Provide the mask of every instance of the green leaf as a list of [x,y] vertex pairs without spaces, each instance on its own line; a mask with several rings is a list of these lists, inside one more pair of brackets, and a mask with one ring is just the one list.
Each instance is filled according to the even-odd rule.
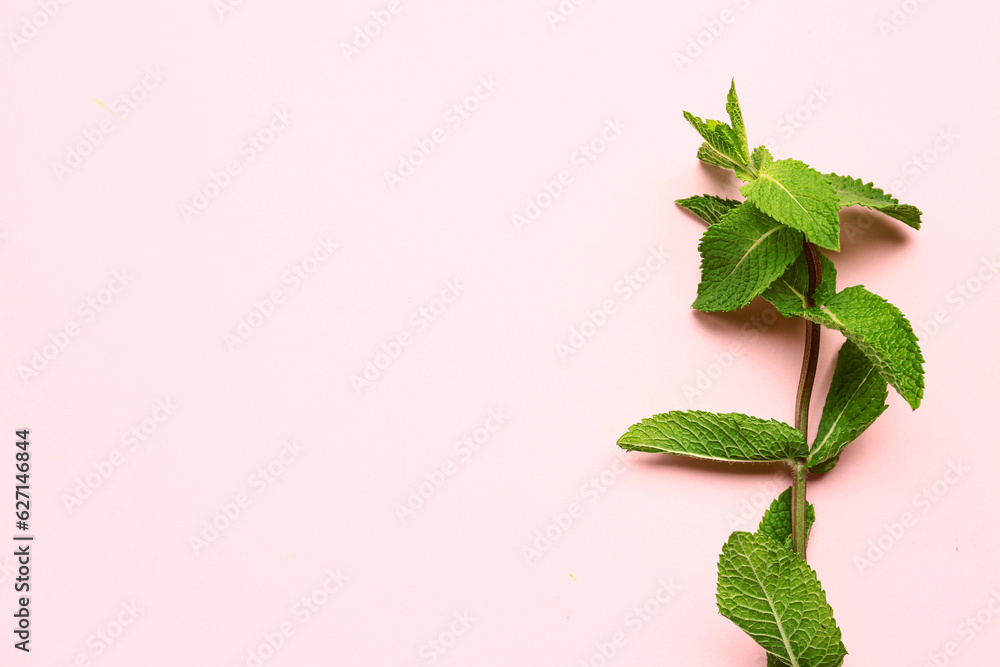
[[741,170],[740,166],[731,160],[721,155],[710,146],[707,142],[703,142],[697,153],[697,158],[706,163],[715,166],[725,169],[734,170]]
[[763,169],[774,162],[772,155],[766,147],[762,145],[755,148],[751,156],[751,162],[754,168],[759,171]]
[[801,232],[781,224],[758,210],[752,204],[743,203],[725,215],[720,223],[710,226],[705,232],[700,243],[702,279],[698,287],[698,296],[692,307],[704,311],[727,311],[745,306],[785,272],[786,268],[802,250],[803,241]]
[[735,81],[733,78],[727,98],[726,108],[730,119],[733,132],[738,142],[737,148],[739,149],[741,155],[747,158],[745,162],[749,161],[750,153],[748,145],[744,121],[735,87]]
[[[768,536],[777,542],[791,548],[792,526],[792,508],[791,503],[792,487],[789,487],[776,498],[765,513],[759,525],[758,532]],[[813,505],[807,502],[806,511],[806,532],[807,538],[815,517],[815,511]]]
[[842,176],[832,173],[823,176],[830,182],[837,194],[841,207],[859,205],[882,212],[889,216],[901,221],[915,229],[919,229],[921,225],[921,211],[914,206],[899,204],[897,199],[879,189],[874,187],[873,183],[864,183],[859,179],[848,176]]
[[881,374],[915,410],[922,400],[924,383],[923,374],[923,359],[916,337],[908,320],[898,309],[881,297],[870,292],[862,286],[852,286],[829,298],[824,305],[802,310],[802,316],[829,328],[840,331],[860,349],[874,364]]
[[710,164],[725,168],[734,169],[737,175],[743,180],[750,180],[754,177],[748,171],[749,155],[744,153],[740,145],[740,141],[732,127],[720,121],[710,120],[703,120],[685,111],[684,116],[705,140],[698,152],[698,158]]
[[811,448],[807,463],[813,472],[826,472],[834,467],[843,449],[852,442],[886,410],[887,383],[874,364],[851,340],[846,340],[839,351],[836,368],[824,407],[816,438]]
[[771,653],[767,653],[767,660],[766,667],[788,667],[788,664],[779,659],[778,657]]
[[719,577],[717,599],[720,612],[735,623],[767,651],[792,667],[840,667],[847,652],[826,597],[815,573],[803,558],[765,535],[758,533],[734,532],[723,548],[719,563]]
[[724,215],[742,203],[738,200],[728,199],[710,195],[698,195],[682,199],[676,200],[675,203],[692,212],[710,225],[720,222]]
[[[786,317],[799,317],[808,306],[806,298],[809,277],[806,257],[803,251],[787,269],[781,277],[775,280],[761,295],[772,304],[780,314]],[[821,279],[813,296],[814,304],[823,305],[836,291],[836,269],[833,263],[819,250]]]
[[737,413],[712,413],[701,411],[672,411],[647,418],[629,428],[627,433],[617,441],[624,450],[684,455],[699,458],[739,462],[766,462],[783,461],[803,456],[809,451],[803,435],[792,426],[775,420],[766,420]]
[[779,221],[803,232],[809,241],[828,249],[839,250],[839,202],[833,187],[823,176],[800,161],[787,159],[766,164],[758,174],[758,178],[741,187],[742,194],[762,211]]

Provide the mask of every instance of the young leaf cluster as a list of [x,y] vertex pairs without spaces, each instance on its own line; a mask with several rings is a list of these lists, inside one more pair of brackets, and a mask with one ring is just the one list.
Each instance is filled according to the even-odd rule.
[[[728,122],[683,115],[703,139],[696,156],[707,164],[732,171],[742,182],[743,201],[710,195],[691,196],[676,202],[708,224],[700,243],[701,278],[693,308],[703,311],[732,311],[761,296],[786,318],[800,318],[845,336],[815,437],[810,444],[806,427],[737,413],[675,411],[654,415],[630,427],[617,444],[627,450],[672,454],[731,462],[785,462],[814,473],[826,473],[835,467],[845,447],[859,437],[886,409],[889,385],[915,410],[923,399],[923,358],[910,322],[894,305],[859,285],[837,290],[835,265],[825,253],[840,251],[840,209],[858,205],[875,210],[919,230],[921,211],[854,177],[818,172],[797,159],[775,160],[764,145],[751,151],[734,83],[727,97]],[[821,585],[801,552],[792,549],[795,514],[791,487],[773,502],[755,533],[735,532],[723,548],[719,563],[718,609],[766,649],[769,664],[796,667],[837,667],[847,655]],[[814,518],[813,508],[802,500],[799,510],[807,534]]]

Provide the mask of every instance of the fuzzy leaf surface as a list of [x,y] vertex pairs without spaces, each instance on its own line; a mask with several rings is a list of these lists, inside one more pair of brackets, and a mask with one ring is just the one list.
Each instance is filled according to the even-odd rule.
[[[790,486],[776,498],[765,512],[758,528],[758,532],[766,535],[774,540],[791,548],[792,526],[792,509],[791,500],[792,490]],[[806,511],[806,534],[807,538],[815,517],[815,511],[812,504],[807,502]]]
[[923,369],[923,357],[911,325],[905,316],[894,306],[881,297],[870,292],[862,286],[852,286],[829,298],[824,305],[805,309],[801,313],[803,317],[829,328],[840,331],[850,340],[870,359],[881,374],[909,404],[915,410],[922,400],[924,384]]
[[710,164],[724,168],[733,169],[742,180],[747,181],[753,178],[746,168],[750,158],[749,154],[744,154],[740,141],[732,127],[720,121],[710,120],[704,120],[685,111],[684,116],[703,138],[704,142],[698,152],[698,158]]
[[[772,304],[780,314],[786,317],[794,317],[802,315],[802,311],[808,307],[806,296],[808,289],[809,277],[807,260],[804,252],[800,252],[796,259],[779,278],[774,281],[761,295]],[[822,305],[836,293],[836,269],[832,261],[828,259],[822,251],[818,251],[821,270],[821,279],[813,296],[815,305]]]
[[807,454],[808,447],[802,434],[792,426],[775,420],[766,420],[738,413],[713,413],[701,411],[674,411],[655,415],[631,426],[617,442],[624,450],[658,453],[668,453],[715,460],[737,462],[771,462],[787,460]]
[[877,210],[906,224],[915,229],[919,229],[921,225],[921,210],[911,205],[899,204],[898,200],[870,183],[865,184],[861,180],[848,176],[842,176],[832,173],[824,176],[830,182],[837,194],[841,207],[858,205]]
[[701,256],[701,282],[698,287],[698,295],[692,307],[704,311],[723,311],[734,310],[747,304],[781,276],[802,250],[802,233],[785,225],[762,213],[751,204],[743,203],[726,214],[720,223],[710,226],[705,232],[699,245]]
[[774,162],[773,158],[770,152],[764,145],[756,147],[751,156],[751,162],[754,168],[759,171],[763,169]]
[[847,652],[841,640],[841,634],[817,577],[806,561],[783,545],[760,533],[734,532],[723,548],[718,567],[719,574],[717,600],[720,612],[742,629],[767,651],[791,667],[840,667]]
[[724,215],[743,203],[738,200],[729,199],[711,195],[697,195],[688,198],[676,200],[675,203],[690,211],[710,225],[720,222]]
[[737,171],[741,169],[739,165],[715,151],[707,142],[703,142],[697,153],[697,158],[708,164],[725,169]]
[[887,407],[885,402],[888,394],[886,381],[870,358],[848,338],[843,344],[839,352],[836,367],[817,432],[807,463],[813,472],[825,472],[833,468],[844,448],[853,441],[878,418]]
[[726,107],[731,123],[734,135],[738,143],[737,147],[741,155],[745,157],[744,163],[749,162],[750,154],[744,121],[735,87],[735,81],[733,80],[728,94]]
[[741,187],[742,194],[758,208],[778,221],[802,231],[809,241],[827,249],[839,250],[839,200],[833,187],[823,176],[800,161],[785,159],[765,165],[754,180]]

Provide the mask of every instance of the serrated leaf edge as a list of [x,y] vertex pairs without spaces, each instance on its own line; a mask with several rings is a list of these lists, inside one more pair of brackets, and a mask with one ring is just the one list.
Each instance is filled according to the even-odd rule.
[[[823,439],[815,441],[810,449],[806,464],[809,467],[823,464],[830,460],[832,456],[822,460],[813,460],[813,456],[820,451],[835,431],[837,425],[858,393],[870,377],[874,374],[881,376],[876,366],[873,364],[865,376],[857,385],[854,391],[847,400],[837,415]],[[889,406],[883,405],[880,415]]]

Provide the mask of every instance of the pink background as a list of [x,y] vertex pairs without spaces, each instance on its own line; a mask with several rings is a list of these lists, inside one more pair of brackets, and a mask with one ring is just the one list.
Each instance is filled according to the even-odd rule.
[[[819,514],[809,549],[856,666],[993,663],[1000,644],[1000,563],[997,402],[996,157],[999,153],[997,7],[987,2],[584,2],[556,23],[559,2],[240,2],[100,3],[12,0],[2,10],[4,174],[0,182],[2,361],[1,493],[13,528],[14,430],[32,430],[32,653],[15,651],[7,628],[0,663],[56,666],[265,665],[764,665],[762,651],[715,609],[715,561],[731,529],[753,529],[765,505],[787,485],[780,468],[707,466],[667,457],[617,454],[616,439],[636,420],[669,409],[731,410],[790,421],[801,350],[802,323],[782,320],[748,334],[760,303],[729,316],[693,313],[702,225],[671,202],[694,193],[735,194],[737,182],[697,163],[698,138],[680,113],[721,118],[730,78],[736,76],[752,145],[768,142],[776,155],[873,181],[925,212],[922,232],[859,210],[845,213],[839,285],[863,284],[901,307],[921,333],[929,389],[915,414],[891,391],[889,410],[809,492]],[[0,555],[0,609],[11,624],[14,560]],[[814,426],[840,338],[825,333]],[[384,175],[422,145],[413,174],[391,189]],[[369,44],[348,55],[341,46],[376,19]],[[530,224],[516,228],[528,198],[546,205]],[[559,351],[581,327],[590,336],[572,355]],[[368,362],[374,381],[355,390]]]

